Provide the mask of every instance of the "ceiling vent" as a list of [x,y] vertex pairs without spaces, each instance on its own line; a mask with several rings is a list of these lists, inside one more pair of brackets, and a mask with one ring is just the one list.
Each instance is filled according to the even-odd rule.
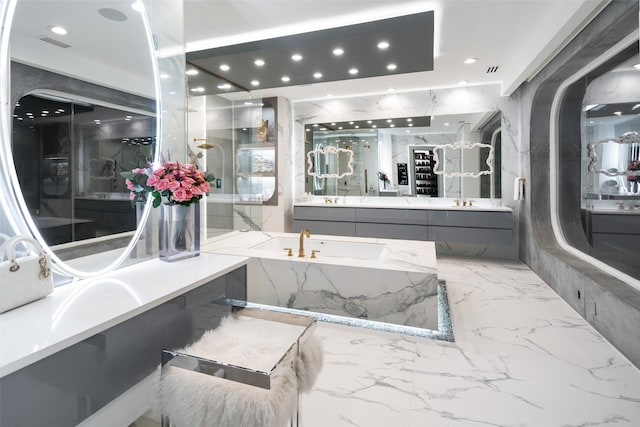
[[53,39],[46,36],[40,36],[39,39],[40,40],[44,42],[49,43],[62,48],[67,48],[71,47],[71,46],[67,44]]
[[499,66],[489,66],[486,73],[489,74],[497,72]]

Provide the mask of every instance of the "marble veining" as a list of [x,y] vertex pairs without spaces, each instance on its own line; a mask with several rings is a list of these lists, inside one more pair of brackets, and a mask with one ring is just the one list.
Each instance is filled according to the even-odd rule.
[[407,427],[440,426],[462,427],[511,426],[640,426],[640,372],[596,332],[537,276],[519,261],[504,262],[455,258],[438,259],[439,273],[447,282],[452,318],[456,335],[455,343],[322,323],[316,332],[323,338],[325,364],[314,390],[302,399],[302,424],[306,427],[400,426]]

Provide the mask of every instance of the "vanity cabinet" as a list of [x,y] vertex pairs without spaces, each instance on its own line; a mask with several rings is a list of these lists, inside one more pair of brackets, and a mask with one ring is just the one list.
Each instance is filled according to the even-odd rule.
[[242,266],[204,284],[154,307],[148,309],[133,317],[24,367],[1,378],[0,426],[33,426],[64,427],[76,425],[106,405],[154,372],[160,364],[161,349],[182,347],[197,340],[206,330],[215,328],[223,317],[230,313],[231,306],[223,302],[227,299],[246,300],[246,266]]
[[307,227],[312,233],[345,236],[383,238],[492,245],[511,245],[513,238],[513,216],[511,211],[491,211],[455,209],[438,209],[416,208],[411,209],[395,208],[386,208],[315,206],[297,206],[293,209],[294,226],[296,231]]

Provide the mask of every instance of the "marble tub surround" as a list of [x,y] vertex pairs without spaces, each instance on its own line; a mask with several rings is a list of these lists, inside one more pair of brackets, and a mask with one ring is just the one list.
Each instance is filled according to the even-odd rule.
[[606,341],[525,265],[517,261],[502,262],[461,258],[442,258],[437,261],[440,277],[446,280],[456,337],[455,343],[416,338],[401,335],[320,323],[316,333],[322,338],[325,355],[324,367],[313,391],[302,399],[302,422],[305,427],[401,426],[406,427],[438,426],[459,427],[502,426],[640,426],[640,371]]
[[248,301],[261,304],[395,324],[434,330],[438,330],[438,289],[440,282],[437,276],[435,247],[432,242],[401,241],[385,239],[357,239],[358,245],[375,245],[383,247],[378,257],[361,258],[359,252],[350,257],[346,254],[336,257],[319,252],[316,258],[310,258],[312,243],[317,241],[348,245],[356,244],[356,239],[336,236],[312,236],[304,239],[307,257],[297,258],[298,246],[292,248],[294,256],[289,257],[284,247],[268,250],[262,249],[272,241],[280,242],[284,239],[299,238],[296,234],[249,232],[237,233],[209,244],[203,250],[232,254],[240,254],[253,257],[248,264]]
[[324,241],[380,245],[384,246],[379,257],[374,259],[365,259],[353,257],[343,257],[325,256],[321,251],[315,259],[310,258],[311,250],[306,250],[306,258],[298,258],[298,246],[292,248],[294,256],[288,257],[284,247],[277,251],[271,250],[262,250],[258,247],[271,239],[284,238],[295,238],[297,242],[299,238],[299,233],[290,233],[251,231],[247,232],[234,231],[209,240],[201,246],[201,251],[248,257],[281,260],[306,264],[316,264],[372,268],[383,270],[390,270],[423,273],[437,276],[435,247],[432,242],[416,241],[404,241],[389,239],[342,237],[343,236],[317,235],[310,229],[311,237],[303,239],[306,248],[307,243],[316,240]]

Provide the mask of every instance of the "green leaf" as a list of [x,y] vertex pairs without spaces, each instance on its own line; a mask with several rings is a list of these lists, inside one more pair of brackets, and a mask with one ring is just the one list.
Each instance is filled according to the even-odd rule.
[[[154,194],[154,196],[152,204],[153,208],[156,208],[160,206],[161,204],[161,197],[158,195]],[[153,192],[156,193],[158,192]]]

